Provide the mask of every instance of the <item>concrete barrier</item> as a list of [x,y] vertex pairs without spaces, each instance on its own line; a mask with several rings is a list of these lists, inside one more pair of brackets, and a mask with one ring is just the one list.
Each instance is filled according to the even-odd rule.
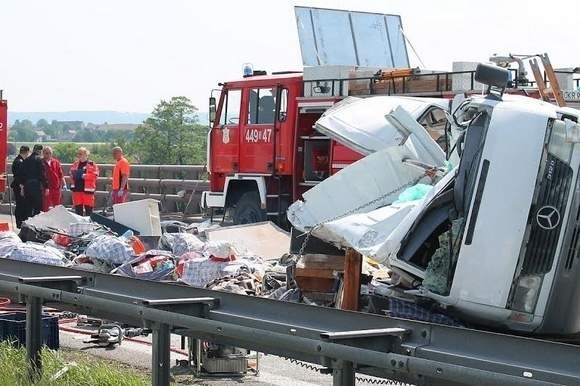
[[[209,189],[209,183],[205,178],[206,174],[204,165],[132,165],[131,176],[129,180],[130,192],[128,199],[133,200],[152,198],[161,201],[161,209],[163,213],[182,212],[189,214],[198,214],[200,210],[200,204],[201,192]],[[101,164],[100,169],[100,176],[97,182],[97,187],[95,209],[100,209],[112,205],[110,200],[112,164]],[[63,192],[63,205],[72,205],[71,192]],[[68,184],[70,185],[68,174],[71,164],[63,164],[63,170]],[[9,194],[5,191],[3,203],[9,203]],[[8,182],[12,181],[12,175],[8,165]],[[0,212],[7,212],[9,208],[0,209]]]

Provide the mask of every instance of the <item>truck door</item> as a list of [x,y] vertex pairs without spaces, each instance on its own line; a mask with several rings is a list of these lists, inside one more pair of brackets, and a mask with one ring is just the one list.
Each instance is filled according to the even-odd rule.
[[262,88],[251,88],[244,90],[244,103],[247,107],[245,117],[243,117],[241,126],[240,151],[240,172],[247,173],[251,173],[270,174],[274,172],[274,167],[275,137],[276,135],[275,124],[277,87],[264,87]]
[[219,115],[219,120],[212,130],[211,135],[211,151],[210,158],[211,172],[229,174],[237,172],[239,168],[239,145],[240,125],[241,89],[230,89],[223,92],[218,113]]

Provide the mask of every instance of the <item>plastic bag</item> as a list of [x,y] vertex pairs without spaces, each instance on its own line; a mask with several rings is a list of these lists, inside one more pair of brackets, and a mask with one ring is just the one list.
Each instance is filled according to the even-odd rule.
[[184,262],[183,267],[183,273],[181,279],[182,282],[195,287],[203,288],[208,284],[215,280],[225,276],[234,275],[240,272],[240,270],[245,269],[249,270],[249,267],[245,264],[241,262],[221,262],[213,261],[207,258],[203,257],[202,258],[190,259]]
[[171,279],[175,270],[175,263],[172,254],[165,251],[151,250],[130,261],[115,269],[111,273],[120,275],[148,280],[158,281]]
[[422,199],[434,186],[420,183],[406,189],[400,193],[397,200],[392,204],[399,204],[417,200]]
[[172,250],[174,255],[178,257],[188,252],[193,252],[202,251],[205,245],[200,239],[193,235],[188,233],[167,233],[163,235],[161,243],[165,248]]
[[6,231],[4,232],[0,232],[0,258],[5,257],[9,255],[15,247],[22,243],[21,239],[19,238],[17,234],[11,231]]
[[120,265],[134,258],[134,254],[133,249],[126,240],[124,240],[118,237],[107,235],[103,235],[94,239],[87,247],[85,251],[85,255],[93,259],[100,260],[111,264]]
[[204,253],[205,257],[211,258],[215,260],[230,261],[235,260],[238,254],[238,252],[234,246],[228,242],[222,241],[210,241],[205,244]]
[[247,272],[251,273],[261,280],[265,272],[265,268],[261,259],[253,257],[243,258],[239,258],[233,261],[227,260],[218,260],[192,252],[193,253],[186,254],[179,260],[176,272],[181,281],[185,283],[193,286],[202,288],[217,279],[228,276],[234,276],[243,272]]
[[69,224],[68,231],[69,235],[76,237],[86,234],[92,233],[101,230],[102,226],[99,224],[91,222],[77,222]]
[[8,257],[9,259],[58,266],[69,266],[71,262],[66,259],[64,253],[54,247],[30,242],[28,243],[22,243],[15,246]]

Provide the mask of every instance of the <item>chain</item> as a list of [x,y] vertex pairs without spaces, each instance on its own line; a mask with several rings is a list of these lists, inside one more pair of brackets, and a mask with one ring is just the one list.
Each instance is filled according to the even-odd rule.
[[[411,386],[410,384],[404,383],[399,382],[386,379],[372,378],[357,376],[355,378],[357,382],[359,382],[374,385],[400,386]],[[331,371],[323,367],[313,365],[309,363],[290,358],[282,357],[291,363],[301,367],[308,370],[314,371],[321,374],[326,375],[330,375]]]
[[422,175],[382,195],[347,212],[329,219],[323,221],[311,227],[307,232],[304,240],[299,250],[298,255],[301,256],[303,255],[309,240],[315,230],[326,223],[338,220],[339,219],[356,213],[365,208],[381,202],[388,197],[400,191],[408,188],[417,184],[420,180],[426,176],[432,176],[436,169],[428,169],[423,175]]
[[[428,176],[433,177],[436,170],[435,168],[428,170],[422,175],[384,194],[347,212],[316,224],[307,231],[303,242],[299,250],[298,255],[302,256],[314,230],[326,223],[334,221],[352,214],[354,214],[367,207],[381,202],[388,197],[400,191],[417,184],[423,177]],[[409,384],[401,383],[385,379],[376,379],[356,376],[357,382],[360,382],[375,385],[400,386],[410,386]],[[284,357],[284,359],[303,368],[323,374],[329,374],[327,369],[294,359]]]

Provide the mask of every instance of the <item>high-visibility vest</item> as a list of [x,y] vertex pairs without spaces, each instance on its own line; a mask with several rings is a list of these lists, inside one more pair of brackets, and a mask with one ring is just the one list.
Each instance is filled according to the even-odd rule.
[[[89,160],[87,163],[83,174],[85,174],[84,183],[84,192],[95,192],[97,185],[97,178],[99,174],[99,170],[97,165],[92,161]],[[75,187],[75,179],[74,177],[79,167],[79,161],[77,161],[70,167],[71,184],[71,188],[74,189]]]

